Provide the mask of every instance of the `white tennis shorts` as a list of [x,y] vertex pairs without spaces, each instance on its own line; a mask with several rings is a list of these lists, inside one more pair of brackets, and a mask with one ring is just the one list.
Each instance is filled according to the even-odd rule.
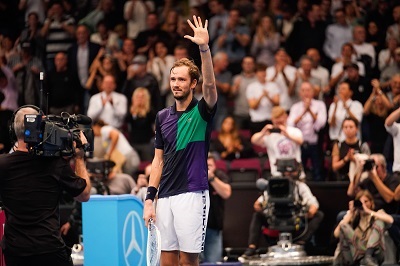
[[203,250],[206,232],[210,202],[208,189],[204,191],[189,192],[173,196],[158,199],[156,209],[156,223],[161,235],[161,250],[166,251],[172,251],[177,250],[189,253],[199,253]]

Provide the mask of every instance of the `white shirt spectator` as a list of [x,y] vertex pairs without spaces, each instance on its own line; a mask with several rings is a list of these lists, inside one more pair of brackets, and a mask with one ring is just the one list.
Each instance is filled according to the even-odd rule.
[[344,43],[351,42],[353,36],[352,35],[352,27],[347,25],[348,26],[344,26],[336,24],[330,24],[326,29],[326,36],[325,41],[323,47],[323,49],[326,55],[333,60],[335,60],[341,56],[341,52],[342,46]]
[[149,11],[154,11],[154,5],[153,1],[126,1],[124,8],[124,18],[127,22],[127,34],[128,38],[133,39],[137,37],[138,33],[146,29],[146,19]]
[[[106,123],[116,128],[120,128],[123,124],[127,110],[127,101],[126,96],[120,93],[115,92],[111,92],[109,96],[104,92],[101,92],[94,95],[90,98],[88,110],[87,115],[93,119],[93,120],[97,119],[101,119]],[[103,107],[102,99],[107,97],[111,97],[112,103],[108,100]]]
[[371,66],[369,67],[373,68],[375,65],[376,55],[374,47],[369,43],[365,43],[365,42],[361,44],[354,44],[353,42],[353,47],[355,50],[357,54],[357,57],[360,58],[360,56],[364,54],[370,56],[372,60],[371,62]]
[[175,61],[175,57],[171,55],[167,55],[165,58],[165,62],[162,58],[158,57],[155,57],[148,66],[148,72],[152,73],[156,78],[158,82],[161,94],[161,95],[165,95],[169,93],[170,91],[169,78],[170,70],[172,67]]
[[[300,146],[290,139],[283,135],[279,133],[272,133],[263,137],[263,138],[268,155],[268,158],[270,162],[271,172],[272,176],[281,176],[281,173],[277,171],[276,160],[278,159],[291,158],[295,158],[299,162],[301,162],[301,151]],[[297,137],[302,136],[302,132],[298,128],[287,126],[286,130],[289,135]]]
[[[280,91],[280,104],[284,109],[288,111],[295,101],[289,96],[288,87],[282,74],[280,72],[274,81],[277,84]],[[295,79],[297,70],[294,66],[286,65],[283,71],[290,82],[293,82]],[[267,76],[267,80],[270,80],[275,76],[276,70],[275,66],[271,66],[266,69]]]
[[394,153],[393,167],[392,168],[393,172],[397,172],[400,171],[400,151],[399,146],[400,148],[400,123],[394,122],[390,127],[385,125],[385,127],[388,133],[392,135],[393,139]]
[[[335,113],[336,119],[336,126],[329,126],[329,136],[331,140],[345,141],[345,136],[342,130],[342,124],[344,120],[347,116],[347,113],[341,100],[337,101],[338,106]],[[346,106],[348,106],[351,112],[357,119],[360,125],[362,120],[363,114],[363,106],[360,102],[350,99],[346,101]],[[328,122],[332,118],[335,107],[335,103],[332,103],[329,108],[328,115]],[[361,133],[360,135],[361,129],[358,132],[358,138],[361,139]]]
[[327,86],[329,85],[329,72],[326,68],[319,65],[317,68],[313,68],[311,71],[311,75],[319,79],[321,83],[321,91],[319,97],[320,100],[322,100],[323,93],[323,89]]
[[[115,149],[119,151],[124,156],[128,155],[133,151],[134,151],[133,147],[129,144],[129,142],[121,132],[119,132],[119,136]],[[106,125],[101,128],[101,134],[102,144],[106,146],[107,152],[110,148],[110,138],[109,138],[111,131],[115,129],[111,126]]]
[[[389,49],[383,49],[385,50],[381,50],[378,55],[378,66],[380,71],[382,71],[386,69],[386,68],[395,64],[395,61],[393,56],[391,56],[391,53]],[[387,64],[387,60],[389,59],[389,61]]]
[[[266,90],[271,98],[280,93],[278,86],[273,82],[269,82],[262,84],[258,81],[249,84],[246,91],[246,99],[252,99],[259,98]],[[271,112],[274,105],[272,103],[267,97],[263,97],[260,102],[257,109],[249,108],[249,114],[252,122],[261,122],[267,120],[271,120]]]

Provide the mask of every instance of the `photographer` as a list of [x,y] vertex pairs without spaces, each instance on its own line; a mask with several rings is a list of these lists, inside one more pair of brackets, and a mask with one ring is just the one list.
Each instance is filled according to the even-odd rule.
[[[301,164],[295,160],[295,168],[290,172],[284,172],[283,176],[289,179],[289,181],[294,183],[293,193],[295,206],[305,209],[306,213],[302,217],[302,224],[308,223],[308,226],[303,229],[305,230],[296,231],[297,239],[296,244],[305,244],[317,230],[322,220],[324,215],[319,209],[319,202],[313,194],[307,184],[298,180],[301,168]],[[256,254],[256,249],[259,243],[262,228],[270,226],[269,222],[275,218],[277,218],[269,215],[270,212],[268,203],[271,199],[271,195],[269,195],[267,190],[264,190],[263,194],[254,202],[254,211],[250,225],[249,232],[249,239],[248,241],[249,245],[242,257],[247,258]],[[274,228],[279,228],[280,224],[273,224]]]
[[[349,201],[349,209],[334,231],[334,236],[340,240],[335,255],[334,265],[352,265],[361,261],[361,265],[379,265],[378,262],[382,263],[384,259],[383,252],[385,248],[384,243],[384,229],[390,226],[393,222],[393,218],[380,209],[376,208],[373,197],[367,190],[362,190],[357,193],[354,201]],[[373,211],[377,209],[379,211]]]
[[[350,181],[347,192],[347,196],[353,197],[357,194],[359,190],[368,190],[373,197],[375,203],[376,209],[383,209],[387,213],[392,214],[397,213],[398,205],[394,199],[394,192],[396,188],[400,183],[398,177],[388,174],[386,170],[386,158],[381,154],[373,154],[369,157],[373,160],[358,160],[356,164],[356,172],[354,180]],[[361,180],[362,173],[368,172],[367,178]]]
[[[251,139],[251,142],[256,145],[266,148],[271,167],[271,172],[272,176],[279,176],[282,174],[277,171],[276,162],[277,159],[286,158],[294,158],[300,162],[301,160],[301,152],[300,147],[303,143],[303,137],[302,132],[298,128],[287,126],[287,113],[281,106],[274,106],[271,113],[272,119],[272,124],[267,124],[261,131],[254,134]],[[302,171],[301,178],[306,177]]]
[[222,235],[224,220],[225,201],[231,196],[232,190],[230,184],[229,176],[222,170],[217,168],[215,157],[209,153],[207,161],[208,169],[208,178],[210,193],[210,206],[206,234],[204,249],[203,253],[204,257],[202,262],[218,262],[222,260],[223,249],[223,233]]
[[[75,147],[74,160],[75,158],[75,174],[72,170],[68,161],[61,157],[41,157],[28,153],[27,145],[24,141],[25,125],[25,114],[38,115],[38,108],[23,106],[14,113],[10,130],[16,136],[16,142],[13,153],[0,156],[0,194],[3,201],[7,219],[5,227],[5,233],[2,243],[6,264],[10,266],[17,265],[45,265],[72,266],[71,253],[61,238],[60,231],[59,202],[63,189],[78,201],[89,201],[91,186],[84,160],[84,150],[79,147]],[[81,131],[80,137],[82,144],[86,144],[86,139]]]

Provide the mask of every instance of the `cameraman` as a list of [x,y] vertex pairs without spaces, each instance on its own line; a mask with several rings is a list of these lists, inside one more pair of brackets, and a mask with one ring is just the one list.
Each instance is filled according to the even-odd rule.
[[[296,243],[303,245],[309,240],[319,227],[324,215],[319,209],[319,202],[313,194],[307,184],[298,180],[301,168],[301,164],[296,161],[295,164],[295,169],[291,172],[284,172],[283,175],[291,181],[294,182],[294,187],[293,191],[294,195],[294,201],[295,205],[306,209],[307,213],[302,217],[303,223],[307,218],[308,225],[298,237]],[[269,197],[268,193],[265,189],[263,193],[254,203],[254,211],[250,225],[249,232],[249,238],[248,243],[249,245],[242,257],[247,258],[255,255],[257,246],[259,243],[261,232],[263,227],[269,227],[269,219],[274,217],[268,216],[268,205]],[[279,228],[279,225],[273,225],[278,228]]]
[[[356,161],[356,173],[354,179],[349,184],[347,192],[347,196],[353,197],[361,190],[368,190],[372,194],[375,204],[376,209],[383,209],[386,213],[391,214],[397,213],[398,206],[394,198],[394,191],[400,182],[398,177],[387,173],[386,166],[386,158],[381,154],[372,154],[369,159],[373,159],[372,165],[365,166],[367,161],[363,160]],[[368,177],[362,180],[361,176],[363,172],[368,172]]]
[[[24,122],[26,114],[38,115],[38,111],[30,107],[24,106],[17,110],[12,121],[13,132],[16,136],[16,144],[13,153],[0,156],[0,194],[3,201],[6,215],[5,233],[2,243],[6,266],[21,265],[42,265],[72,266],[71,252],[62,240],[60,232],[59,201],[64,190],[79,201],[88,201],[91,187],[84,161],[84,149],[75,148],[75,167],[76,175],[72,170],[68,161],[61,157],[40,157],[28,153],[27,145],[24,141]],[[86,139],[81,132],[82,143],[86,144]]]

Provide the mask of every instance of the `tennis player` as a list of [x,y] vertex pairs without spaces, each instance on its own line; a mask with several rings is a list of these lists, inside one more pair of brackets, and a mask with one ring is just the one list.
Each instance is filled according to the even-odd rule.
[[[161,265],[199,265],[199,255],[203,248],[206,230],[209,206],[207,157],[208,153],[212,122],[216,110],[217,94],[211,54],[209,45],[208,20],[203,24],[200,18],[193,16],[193,22],[188,20],[188,24],[194,30],[194,36],[183,36],[200,46],[199,47],[202,65],[203,85],[202,84],[203,98],[199,101],[194,98],[194,90],[200,78],[199,68],[191,60],[184,58],[176,61],[170,72],[170,82],[171,90],[175,99],[175,104],[158,112],[156,119],[155,154],[152,165],[149,183],[144,209],[144,219],[147,227],[150,218],[154,219],[161,234]],[[158,191],[157,209],[152,205]]]

